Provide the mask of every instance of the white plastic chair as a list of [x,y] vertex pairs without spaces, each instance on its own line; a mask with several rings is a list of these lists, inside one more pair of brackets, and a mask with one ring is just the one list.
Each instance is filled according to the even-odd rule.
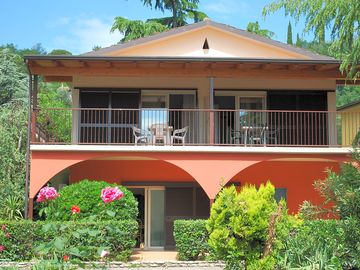
[[148,142],[148,136],[147,132],[140,129],[134,126],[132,127],[134,138],[135,136],[135,147],[140,141],[140,143],[144,143],[147,144]]
[[173,146],[174,140],[178,140],[181,141],[183,146],[185,145],[185,140],[189,127],[190,126],[187,126],[181,129],[174,130],[173,135],[171,137],[171,146],[172,144]]

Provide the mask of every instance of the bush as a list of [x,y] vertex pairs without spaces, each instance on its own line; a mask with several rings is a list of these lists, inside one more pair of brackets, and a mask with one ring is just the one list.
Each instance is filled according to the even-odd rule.
[[137,218],[138,212],[137,202],[133,194],[124,187],[118,186],[120,190],[125,194],[120,200],[105,204],[100,198],[101,190],[106,187],[114,187],[118,185],[114,184],[110,184],[104,181],[90,181],[85,179],[77,183],[75,183],[65,187],[59,191],[60,196],[56,200],[50,201],[46,213],[46,219],[53,221],[65,221],[73,219],[72,211],[71,210],[74,205],[80,207],[80,212],[76,214],[77,220],[82,219],[87,219],[92,216],[96,216],[96,220],[134,220]]
[[83,260],[99,260],[101,250],[109,251],[108,258],[121,261],[127,261],[136,242],[136,237],[138,229],[138,224],[134,221],[112,221],[90,222],[43,222],[21,221],[0,221],[0,225],[2,228],[0,232],[0,244],[5,248],[0,254],[0,261],[26,261],[35,258],[47,259],[55,253],[60,259],[65,255]]
[[[298,228],[295,233],[290,234],[285,241],[285,249],[280,253],[281,257],[278,258],[278,264],[280,269],[284,269],[306,267],[310,269],[358,269],[359,263],[360,246],[358,241],[360,234],[358,225],[349,223],[348,221],[334,220],[316,220],[312,221],[305,221],[303,225]],[[354,240],[357,244],[358,248],[356,252],[347,249],[349,239],[346,239],[346,229],[351,230]]]
[[178,252],[178,258],[181,260],[197,260],[201,256],[203,258],[208,251],[208,240],[209,236],[206,228],[206,224],[207,220],[175,220],[174,225],[174,236],[176,244],[176,248]]
[[[209,232],[209,243],[211,250],[216,259],[222,259],[226,261],[227,269],[243,269],[243,263],[245,263],[247,269],[255,269],[260,266],[264,269],[273,269],[275,260],[271,258],[264,257],[265,244],[269,237],[269,224],[270,218],[277,210],[281,210],[278,218],[273,227],[275,234],[285,235],[289,230],[293,223],[287,214],[287,210],[283,202],[282,208],[279,207],[274,198],[275,189],[269,182],[265,185],[261,185],[259,189],[254,186],[244,186],[239,194],[234,187],[225,188],[220,192],[212,207],[207,228]],[[271,240],[272,250],[277,249],[282,246],[277,239]]]

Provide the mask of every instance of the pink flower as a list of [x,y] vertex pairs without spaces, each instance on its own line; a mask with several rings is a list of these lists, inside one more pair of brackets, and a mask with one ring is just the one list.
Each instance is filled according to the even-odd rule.
[[4,231],[6,230],[6,226],[4,224],[1,226],[1,230]]
[[10,238],[10,234],[8,233],[6,233],[5,236],[6,238]]
[[80,212],[80,207],[76,206],[78,205],[73,205],[71,209],[72,213],[72,214],[76,214]]
[[123,196],[123,192],[121,192],[118,188],[118,187],[107,187],[103,189],[102,189],[100,198],[105,202],[103,203],[108,203],[113,201],[116,200],[120,200]]
[[102,250],[101,254],[100,255],[101,258],[103,258],[109,255],[109,252],[105,250]]
[[55,188],[51,187],[43,187],[39,192],[38,196],[36,201],[39,202],[43,202],[52,200],[56,199],[59,195],[56,190]]
[[6,249],[5,246],[0,245],[0,252],[4,251]]

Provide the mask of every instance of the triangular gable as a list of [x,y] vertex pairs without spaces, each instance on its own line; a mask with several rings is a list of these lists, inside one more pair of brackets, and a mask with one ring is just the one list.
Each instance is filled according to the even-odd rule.
[[251,33],[222,24],[216,23],[208,20],[203,22],[197,23],[174,29],[148,37],[113,46],[85,54],[89,56],[126,56],[175,57],[218,57],[241,58],[285,59],[319,59],[324,60],[333,58],[316,54]]

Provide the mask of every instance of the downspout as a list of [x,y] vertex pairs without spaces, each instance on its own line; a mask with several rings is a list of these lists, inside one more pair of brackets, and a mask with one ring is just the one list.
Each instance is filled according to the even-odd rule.
[[28,117],[27,138],[26,159],[26,169],[25,190],[25,196],[24,213],[24,217],[28,219],[29,209],[29,192],[30,172],[30,146],[31,126],[31,119],[32,121],[31,114],[31,108],[32,92],[33,84],[32,79],[32,75],[28,65],[28,61],[26,59],[25,61],[29,76],[29,85],[28,106]]

